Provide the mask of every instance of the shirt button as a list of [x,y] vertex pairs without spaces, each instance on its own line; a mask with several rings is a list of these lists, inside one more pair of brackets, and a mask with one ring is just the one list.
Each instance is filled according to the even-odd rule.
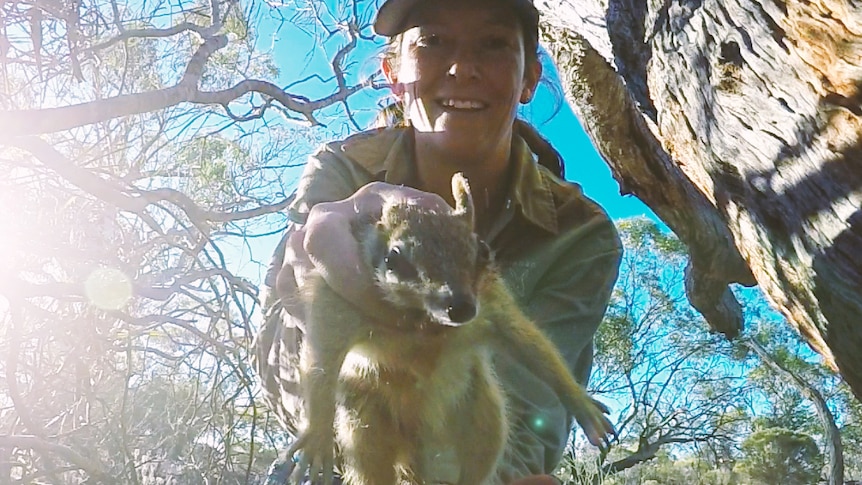
[[511,209],[512,205],[512,201],[511,199],[507,199],[505,205],[506,209]]

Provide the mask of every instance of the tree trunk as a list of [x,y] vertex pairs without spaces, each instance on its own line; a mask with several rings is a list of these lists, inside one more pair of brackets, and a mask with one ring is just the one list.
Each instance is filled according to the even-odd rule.
[[557,63],[568,99],[621,186],[621,192],[636,194],[688,244],[691,255],[686,288],[690,300],[715,329],[733,338],[743,327],[739,306],[728,289],[729,283],[759,284],[773,304],[833,368],[838,368],[858,398],[862,395],[862,249],[862,4],[857,0],[786,1],[778,0],[652,0],[535,0],[543,15],[543,42]]
[[745,340],[745,345],[759,356],[763,362],[781,378],[790,384],[813,403],[823,426],[824,432],[824,439],[829,462],[827,482],[828,485],[844,485],[844,471],[843,448],[840,431],[824,397],[815,387],[808,383],[795,373],[778,362],[766,349],[753,339]]

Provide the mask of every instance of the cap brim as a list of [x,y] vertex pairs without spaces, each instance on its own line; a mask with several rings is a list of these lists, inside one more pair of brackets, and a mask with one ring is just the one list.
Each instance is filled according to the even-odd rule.
[[381,6],[378,11],[374,25],[374,29],[377,34],[389,37],[402,33],[406,30],[405,21],[411,9],[417,4],[419,0],[387,0]]
[[[379,8],[374,24],[374,31],[379,35],[390,37],[402,33],[412,26],[406,24],[410,11],[422,0],[386,0]],[[533,4],[533,0],[510,0],[516,7],[529,7],[529,13],[525,10],[521,12],[521,15],[529,14],[529,21],[527,26],[536,26],[538,19],[538,13]]]

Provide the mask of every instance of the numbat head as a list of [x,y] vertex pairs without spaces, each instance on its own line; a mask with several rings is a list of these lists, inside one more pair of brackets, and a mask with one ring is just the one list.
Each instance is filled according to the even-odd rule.
[[474,234],[474,208],[469,186],[463,175],[459,173],[453,176],[452,185],[456,208],[445,212],[433,212],[408,203],[401,202],[385,204],[380,221],[365,239],[366,254],[374,270],[375,279],[386,299],[398,307],[424,317],[415,319],[417,325],[434,324],[457,326],[471,321],[479,312],[477,295],[490,261],[488,246]]

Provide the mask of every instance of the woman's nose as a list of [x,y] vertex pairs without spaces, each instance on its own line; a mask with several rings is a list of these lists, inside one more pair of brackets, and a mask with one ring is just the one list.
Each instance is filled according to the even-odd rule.
[[479,65],[480,60],[477,58],[477,54],[470,49],[459,49],[454,54],[448,71],[448,75],[458,78],[471,79],[477,79],[481,77],[481,73]]

